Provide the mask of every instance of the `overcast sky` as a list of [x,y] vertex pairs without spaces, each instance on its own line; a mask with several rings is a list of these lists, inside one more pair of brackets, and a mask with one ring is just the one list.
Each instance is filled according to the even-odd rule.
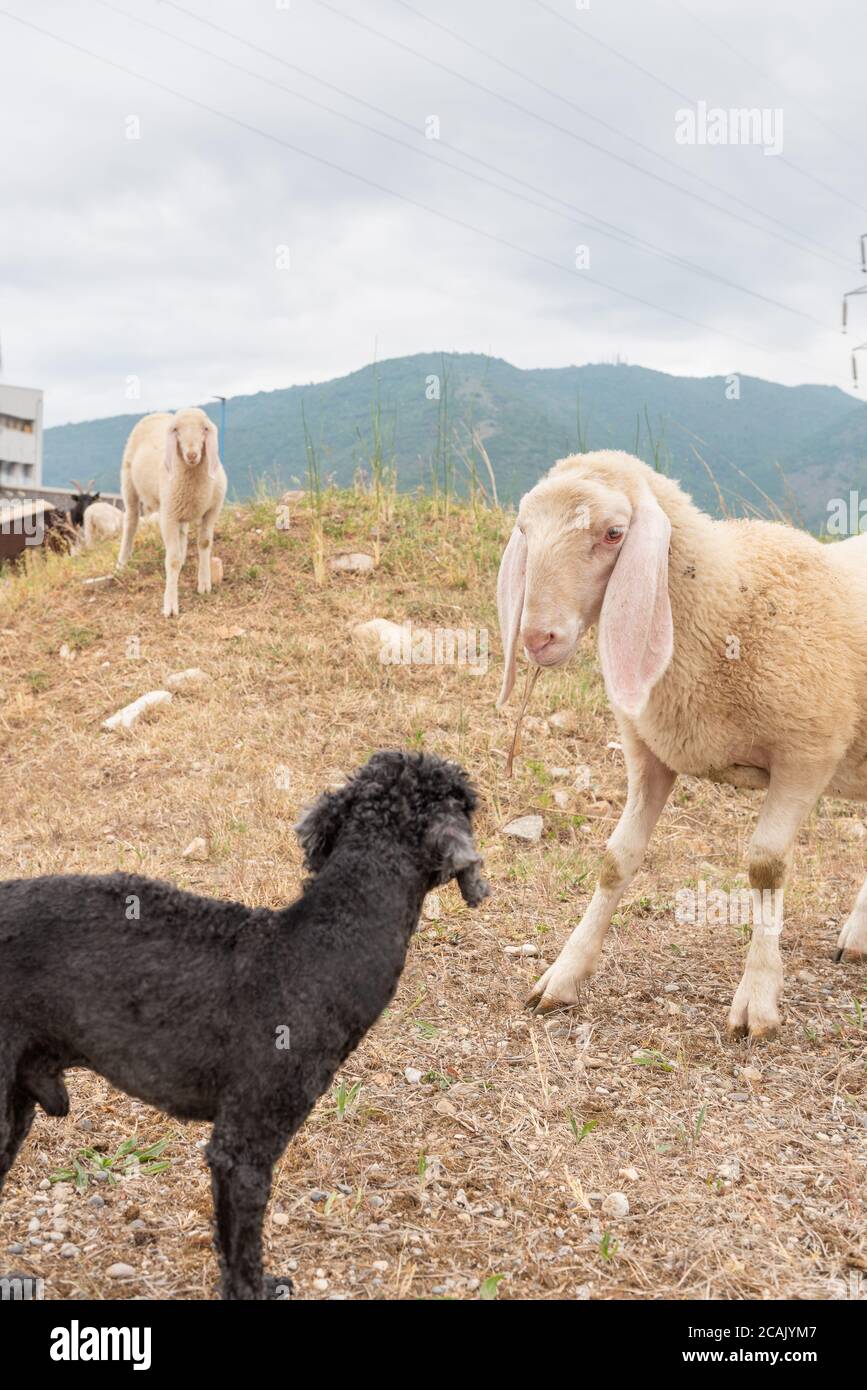
[[[839,333],[841,293],[864,284],[857,245],[867,228],[865,56],[867,33],[864,0],[777,0],[535,0],[96,0],[0,0],[0,334],[5,382],[44,387],[49,425],[340,376],[373,360],[428,350],[484,351],[526,368],[622,359],[678,374],[748,373],[779,381],[850,384],[849,347],[867,339],[867,295],[853,301],[849,339]],[[679,111],[709,107],[765,109],[770,154],[755,144],[680,143],[688,129]]]

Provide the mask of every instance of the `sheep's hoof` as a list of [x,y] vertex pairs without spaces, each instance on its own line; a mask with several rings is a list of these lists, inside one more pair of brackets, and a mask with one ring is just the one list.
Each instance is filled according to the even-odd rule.
[[863,921],[846,921],[839,935],[835,957],[835,962],[857,963],[867,959],[867,933]]
[[552,967],[541,976],[525,1001],[525,1007],[536,1016],[542,1016],[577,1005],[578,1001],[577,987],[568,980],[552,989],[554,982],[554,967]]
[[741,1004],[736,998],[729,1015],[727,1031],[730,1039],[734,1041],[746,1038],[753,1042],[770,1041],[777,1037],[780,1030],[780,1020],[776,1012],[763,1011],[753,1003]]
[[266,1275],[264,1279],[264,1299],[270,1301],[286,1301],[291,1298],[294,1292],[294,1285],[292,1279],[288,1276],[283,1277],[271,1275]]

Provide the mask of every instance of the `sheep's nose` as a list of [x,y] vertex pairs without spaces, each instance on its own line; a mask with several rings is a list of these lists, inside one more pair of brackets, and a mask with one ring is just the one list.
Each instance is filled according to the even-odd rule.
[[187,450],[185,455],[187,462],[194,463],[198,461],[199,456],[196,450]]
[[543,654],[547,648],[556,642],[558,634],[556,632],[537,629],[530,629],[523,633],[523,642],[527,651],[532,657],[537,658]]

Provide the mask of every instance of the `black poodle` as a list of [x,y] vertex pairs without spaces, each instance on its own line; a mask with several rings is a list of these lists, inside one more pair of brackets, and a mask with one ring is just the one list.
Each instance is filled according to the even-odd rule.
[[380,751],[338,791],[321,796],[296,827],[310,875],[300,899],[279,912],[193,895],[165,883],[131,875],[53,876],[0,883],[0,1187],[32,1123],[35,1101],[55,1117],[69,1112],[63,1069],[87,1067],[128,1093],[182,1119],[214,1122],[206,1152],[211,1171],[223,1298],[252,1300],[275,1293],[261,1271],[261,1230],[274,1164],[338,1069],[393,997],[426,892],[455,877],[467,903],[475,906],[488,894],[470,827],[477,797],[460,767],[430,755]]

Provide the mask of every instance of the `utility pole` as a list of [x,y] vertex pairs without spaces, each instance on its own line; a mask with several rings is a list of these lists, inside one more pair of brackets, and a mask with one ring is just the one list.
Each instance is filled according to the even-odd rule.
[[[846,334],[848,325],[848,301],[851,297],[867,294],[867,284],[863,284],[854,289],[844,293],[842,301],[842,332]],[[856,354],[867,347],[867,343],[862,343],[854,348],[851,354],[851,365],[854,389],[858,389],[858,378]],[[867,273],[867,231],[859,238],[861,265],[862,273]]]

